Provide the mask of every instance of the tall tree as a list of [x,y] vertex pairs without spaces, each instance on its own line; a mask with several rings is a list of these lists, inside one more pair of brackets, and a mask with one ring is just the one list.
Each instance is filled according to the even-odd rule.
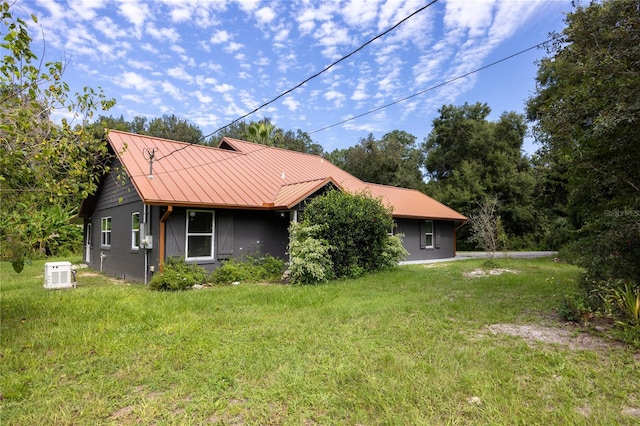
[[416,137],[404,131],[395,130],[383,135],[381,139],[377,141],[371,133],[365,138],[361,139],[357,145],[346,149],[335,150],[326,156],[328,160],[357,177],[367,182],[417,189],[421,189],[424,185],[421,167],[424,159],[421,151],[416,144]]
[[593,2],[587,7],[577,7],[573,13],[567,15],[567,27],[553,38],[554,42],[548,48],[549,57],[540,61],[537,77],[537,92],[527,103],[527,117],[534,122],[534,135],[543,145],[547,155],[553,158],[558,165],[568,164],[564,175],[569,185],[568,198],[568,211],[579,226],[591,217],[602,215],[605,210],[629,208],[631,200],[637,201],[640,194],[640,154],[637,131],[640,126],[640,8],[635,1],[616,0],[599,3]]
[[[107,110],[114,104],[114,100],[106,98],[101,91],[85,88],[79,93],[72,94],[63,79],[64,66],[63,62],[50,62],[43,64],[32,51],[27,22],[15,13],[16,3],[1,2],[0,7],[0,36],[4,53],[0,68],[0,192],[3,201],[0,211],[0,238],[3,256],[10,257],[17,266],[34,246],[43,247],[42,240],[54,238],[53,235],[38,235],[38,224],[43,211],[61,208],[68,213],[79,204],[80,200],[96,189],[98,177],[105,170],[106,146],[89,131],[85,125],[97,109]],[[75,122],[63,118],[56,124],[50,118],[55,111],[63,111],[79,121]],[[37,23],[37,17],[31,16],[32,21]]]
[[[504,112],[496,122],[490,122],[487,118],[491,111],[487,104],[476,103],[472,105],[467,103],[460,107],[445,105],[440,110],[440,116],[433,120],[433,130],[423,144],[423,148],[426,153],[425,166],[429,178],[428,193],[468,216],[475,214],[483,199],[496,196],[499,202],[497,214],[501,217],[506,233],[511,239],[511,244],[517,247],[531,244],[537,221],[533,200],[534,181],[529,161],[523,154],[522,146],[526,132],[524,116],[511,112]],[[462,231],[462,239],[467,235]]]
[[640,288],[640,155],[638,133],[640,126],[640,8],[637,1],[611,0],[578,7],[566,17],[566,28],[560,33],[554,34],[553,42],[548,48],[548,57],[539,62],[536,93],[527,102],[527,117],[535,123],[534,134],[543,147],[540,155],[545,161],[543,165],[546,184],[563,186],[562,193],[566,195],[564,211],[577,229],[577,239],[570,246],[587,272],[582,282],[587,300],[594,306],[633,287]]

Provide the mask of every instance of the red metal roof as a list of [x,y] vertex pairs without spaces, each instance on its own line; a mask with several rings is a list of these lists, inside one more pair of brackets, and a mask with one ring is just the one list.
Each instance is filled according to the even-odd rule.
[[[369,192],[373,196],[381,198],[384,204],[391,206],[395,217],[455,220],[467,220],[464,216],[419,191],[366,183],[335,166],[321,157],[229,138],[224,138],[220,148],[197,145],[111,130],[108,135],[108,140],[127,171],[128,175],[141,198],[146,204],[219,208],[272,209],[289,209],[330,182],[341,189],[353,192]],[[143,152],[156,148],[151,175],[148,157]]]

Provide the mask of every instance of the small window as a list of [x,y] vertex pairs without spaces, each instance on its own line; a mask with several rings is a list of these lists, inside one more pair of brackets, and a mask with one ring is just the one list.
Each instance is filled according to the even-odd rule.
[[423,248],[433,248],[434,246],[433,241],[434,237],[433,226],[433,221],[424,221],[422,225],[421,246]]
[[131,238],[132,249],[137,250],[140,248],[140,213],[135,211],[132,215],[131,227],[132,231]]
[[111,247],[111,217],[102,217],[101,220],[101,247]]
[[208,211],[188,210],[186,217],[187,222],[186,227],[186,241],[185,260],[212,260],[214,256],[214,211]]

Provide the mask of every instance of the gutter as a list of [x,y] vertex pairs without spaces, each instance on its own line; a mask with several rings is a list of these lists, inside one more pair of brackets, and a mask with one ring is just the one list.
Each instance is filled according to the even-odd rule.
[[173,206],[168,204],[167,210],[163,215],[160,220],[159,225],[160,226],[159,231],[159,272],[163,272],[164,268],[165,252],[165,248],[166,222],[169,217],[173,211]]

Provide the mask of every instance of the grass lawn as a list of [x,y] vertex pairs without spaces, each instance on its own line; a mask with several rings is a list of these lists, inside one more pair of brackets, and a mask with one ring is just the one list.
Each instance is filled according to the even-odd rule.
[[562,295],[575,289],[578,269],[546,259],[498,259],[500,265],[518,273],[470,277],[462,275],[481,267],[483,260],[407,266],[368,277],[309,287],[249,284],[173,293],[153,292],[143,285],[114,282],[87,270],[79,270],[76,290],[47,290],[42,287],[44,262],[35,262],[17,276],[8,263],[1,263],[0,421],[3,425],[196,424],[378,425],[503,424],[638,424],[640,420],[640,357],[631,349],[616,345],[572,347],[492,331],[489,326],[501,324],[569,329],[576,343],[584,335],[557,320],[554,312]]

